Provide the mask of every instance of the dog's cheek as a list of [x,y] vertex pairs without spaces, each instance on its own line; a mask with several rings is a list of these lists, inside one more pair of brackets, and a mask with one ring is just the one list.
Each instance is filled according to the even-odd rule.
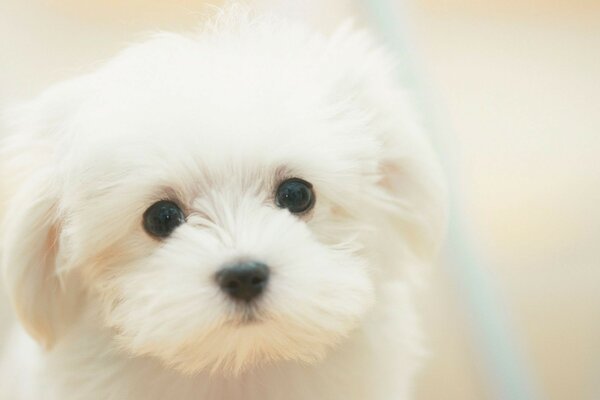
[[276,315],[281,324],[287,326],[297,334],[314,335],[325,342],[334,342],[346,336],[358,325],[373,301],[373,286],[365,260],[352,253],[316,244],[305,250],[300,262],[290,262],[281,266],[273,283],[269,296],[269,311]]
[[111,273],[106,273],[102,293],[105,300],[104,305],[106,323],[119,333],[118,341],[131,352],[137,354],[157,354],[170,353],[176,349],[204,335],[220,324],[230,311],[229,305],[220,294],[217,286],[214,281],[214,265],[219,265],[218,250],[210,251],[203,250],[198,237],[188,238],[181,231],[178,236],[151,251],[149,256],[142,257],[129,264],[121,265]]
[[214,293],[209,293],[208,282],[202,282],[202,276],[191,271],[179,270],[170,271],[167,266],[163,267],[155,265],[153,269],[140,266],[115,280],[113,293],[118,297],[110,303],[107,318],[109,325],[119,328],[121,341],[126,341],[135,352],[154,346],[172,346],[185,342],[191,337],[201,335],[203,331],[217,322],[223,313],[221,304],[214,301]]

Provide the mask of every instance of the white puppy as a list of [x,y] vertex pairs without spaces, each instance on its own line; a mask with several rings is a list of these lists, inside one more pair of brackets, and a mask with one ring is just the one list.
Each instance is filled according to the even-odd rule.
[[411,305],[411,270],[428,262],[439,241],[444,221],[441,173],[402,91],[394,81],[391,61],[365,34],[342,28],[328,39],[299,25],[269,17],[252,17],[236,9],[221,13],[199,33],[189,36],[162,34],[126,50],[93,73],[58,85],[11,114],[12,134],[2,146],[2,265],[6,288],[20,322],[7,343],[2,374],[1,399],[22,400],[190,399],[213,400],[376,400],[409,398],[410,380],[420,358],[419,334]]

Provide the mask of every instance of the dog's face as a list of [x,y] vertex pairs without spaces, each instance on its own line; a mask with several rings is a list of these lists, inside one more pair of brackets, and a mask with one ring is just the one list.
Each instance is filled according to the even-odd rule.
[[[162,89],[175,86],[166,76],[158,88],[148,81],[141,87],[119,86],[117,94],[110,89],[98,94],[88,115],[80,114],[82,141],[62,156],[78,160],[66,166],[74,180],[66,185],[63,206],[70,211],[69,236],[65,244],[71,254],[81,252],[82,259],[74,262],[85,267],[87,282],[102,296],[105,321],[115,330],[119,343],[133,352],[153,354],[183,370],[207,368],[241,369],[247,362],[282,359],[314,360],[353,328],[370,303],[373,293],[367,264],[360,254],[359,234],[369,222],[368,187],[375,184],[377,143],[366,134],[366,118],[358,118],[349,110],[341,110],[333,116],[320,99],[298,87],[289,87],[290,76],[261,89],[254,84],[267,78],[244,77],[235,82],[211,76],[206,79],[190,77],[185,86],[169,94]],[[224,97],[226,85],[236,87]],[[202,73],[200,62],[195,73]]]
[[[406,167],[391,163],[382,110],[372,100],[368,85],[339,61],[332,67],[331,43],[293,33],[291,44],[261,34],[254,38],[217,36],[201,41],[168,35],[134,47],[94,74],[59,87],[35,105],[51,115],[35,124],[55,124],[51,135],[11,150],[16,155],[30,145],[38,153],[50,152],[28,175],[33,183],[21,185],[10,206],[21,209],[6,218],[5,249],[4,263],[8,282],[22,321],[38,339],[52,341],[78,317],[60,318],[57,306],[76,314],[99,309],[102,324],[112,332],[116,344],[129,353],[154,356],[170,366],[189,374],[202,370],[237,372],[258,364],[280,360],[316,361],[357,326],[373,301],[379,266],[373,264],[373,247],[382,223],[396,215],[394,195],[411,217],[420,216],[422,204],[409,204],[429,188],[431,165],[413,139],[402,139],[413,148],[403,149]],[[42,309],[26,296],[48,284],[48,279],[62,279],[48,294]],[[396,225],[407,231],[400,248],[410,247],[410,235],[417,235],[408,220]],[[46,270],[31,289],[26,282],[41,263]],[[390,183],[389,171],[400,175],[397,183]]]

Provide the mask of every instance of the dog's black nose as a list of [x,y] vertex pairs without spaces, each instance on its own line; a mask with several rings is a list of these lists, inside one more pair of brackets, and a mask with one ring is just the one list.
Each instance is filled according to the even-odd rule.
[[268,266],[262,263],[253,261],[245,261],[232,264],[226,266],[216,274],[216,280],[222,290],[234,299],[249,302],[260,295],[264,290],[268,282],[269,276],[269,270]]

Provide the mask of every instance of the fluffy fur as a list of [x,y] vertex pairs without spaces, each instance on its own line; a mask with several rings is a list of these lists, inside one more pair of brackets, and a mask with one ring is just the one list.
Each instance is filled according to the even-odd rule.
[[[211,400],[408,399],[411,379],[420,357],[417,325],[411,305],[411,270],[422,268],[434,253],[443,227],[443,193],[439,169],[402,91],[394,81],[393,62],[365,34],[346,27],[327,38],[294,23],[270,17],[252,17],[238,8],[221,13],[199,32],[188,36],[164,33],[129,48],[92,73],[55,86],[30,103],[8,113],[12,135],[2,143],[2,262],[5,284],[19,320],[5,349],[0,398],[17,400],[194,399]],[[251,310],[231,302],[216,286],[214,276],[222,265],[242,256],[261,260],[272,268],[272,277],[266,293]],[[142,228],[141,217],[147,207],[161,198],[177,201],[185,210],[186,222],[164,241],[153,239]],[[273,205],[276,184],[289,177],[300,177],[314,184],[318,202],[309,215],[298,217]]]

